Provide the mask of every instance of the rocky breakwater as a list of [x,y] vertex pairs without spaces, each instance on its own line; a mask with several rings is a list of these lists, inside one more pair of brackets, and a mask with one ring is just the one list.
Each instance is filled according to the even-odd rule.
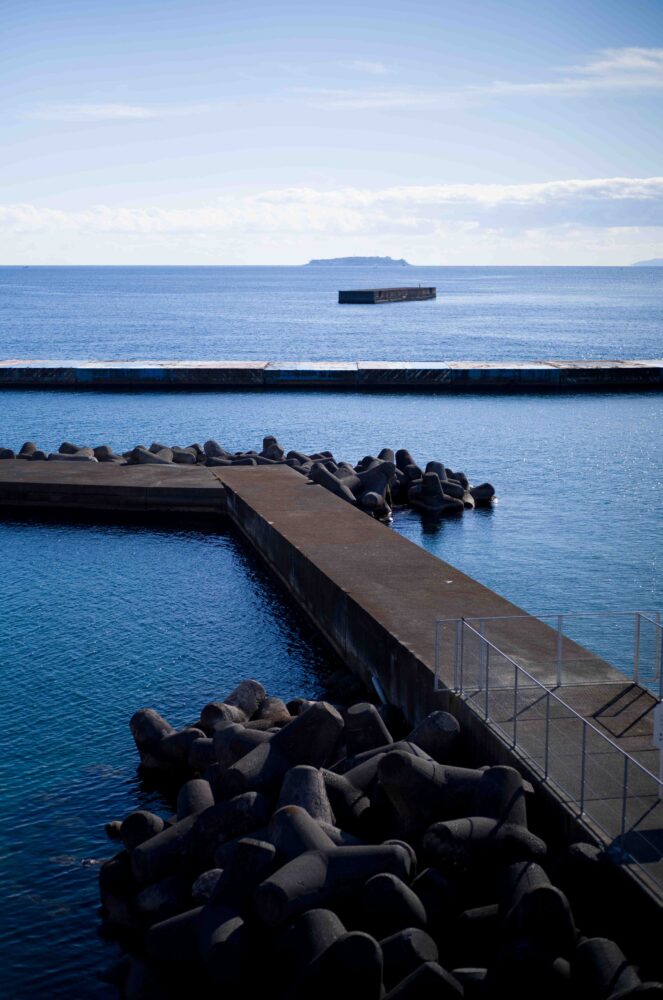
[[182,446],[154,442],[148,446],[140,444],[118,455],[107,444],[92,447],[63,442],[57,452],[48,453],[30,441],[24,443],[17,453],[8,448],[0,448],[0,460],[17,458],[33,461],[100,462],[121,465],[204,466],[213,467],[287,465],[344,500],[381,520],[389,520],[394,509],[410,506],[433,515],[457,515],[478,506],[489,506],[495,501],[495,489],[489,482],[473,486],[464,472],[451,469],[438,460],[428,461],[422,469],[407,449],[383,448],[377,456],[366,455],[355,465],[335,458],[329,450],[309,454],[294,450],[286,451],[273,435],[264,437],[261,451],[230,452],[214,440]]
[[194,724],[177,731],[153,709],[139,709],[129,723],[145,771],[168,776],[178,787],[176,815],[166,818],[141,810],[107,826],[108,835],[122,841],[122,850],[103,866],[99,875],[104,922],[124,940],[126,954],[109,976],[127,1000],[203,995],[236,996],[240,991],[277,1000],[358,998],[369,1000],[442,1000],[446,998],[608,1000],[663,996],[663,985],[643,981],[616,941],[605,935],[619,902],[611,896],[611,866],[594,847],[578,843],[552,857],[545,841],[528,828],[527,801],[533,790],[515,769],[503,766],[465,767],[459,759],[463,741],[457,720],[447,712],[436,711],[410,730],[398,727],[396,710],[362,701],[342,709],[323,701],[295,700],[285,704],[254,680],[245,680],[223,701],[207,704]]

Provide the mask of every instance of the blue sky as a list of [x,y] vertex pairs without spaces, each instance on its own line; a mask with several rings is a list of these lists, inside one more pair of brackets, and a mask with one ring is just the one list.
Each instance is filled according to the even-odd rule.
[[620,264],[663,254],[663,3],[659,0],[444,2],[235,3],[170,0],[103,3],[98,0],[26,0],[4,7],[0,51],[0,263],[301,263],[312,257],[358,254],[390,254],[423,264]]

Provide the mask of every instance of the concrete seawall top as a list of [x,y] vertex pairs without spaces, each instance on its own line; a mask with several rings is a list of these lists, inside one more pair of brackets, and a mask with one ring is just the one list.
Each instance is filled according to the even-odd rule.
[[549,392],[661,390],[663,386],[663,359],[600,360],[580,361],[551,360],[523,362],[397,361],[374,361],[320,362],[316,361],[150,360],[125,361],[0,359],[0,388],[146,389],[214,390],[259,389],[325,389],[359,391],[494,392]]

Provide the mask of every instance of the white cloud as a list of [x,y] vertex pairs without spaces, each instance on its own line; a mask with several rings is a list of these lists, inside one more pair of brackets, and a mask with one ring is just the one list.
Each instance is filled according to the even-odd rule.
[[485,84],[440,90],[423,90],[407,87],[366,91],[345,89],[309,91],[310,103],[332,110],[400,109],[421,106],[446,106],[512,96],[559,97],[585,96],[600,92],[623,93],[643,93],[663,90],[663,49],[626,47],[621,49],[609,49],[601,50],[581,65],[554,71],[557,75],[548,80],[528,81],[506,81],[498,80]]
[[619,49],[608,49],[600,50],[600,54],[586,63],[570,68],[578,74],[607,75],[617,73],[651,73],[660,75],[663,71],[663,48],[626,47]]
[[184,117],[195,114],[202,114],[221,109],[222,104],[173,105],[137,105],[117,103],[46,104],[45,106],[27,112],[26,116],[32,119],[67,122],[98,122],[122,120],[140,120],[175,117]]
[[355,60],[348,63],[342,63],[345,67],[357,70],[357,71],[371,75],[382,75],[386,73],[386,66],[383,62],[375,61]]
[[441,226],[458,225],[482,232],[487,230],[516,233],[539,227],[569,225],[591,226],[598,229],[634,227],[643,228],[663,225],[663,177],[643,178],[615,178],[553,181],[529,184],[447,184],[423,186],[395,186],[381,189],[351,188],[324,191],[306,187],[269,190],[241,197],[225,197],[208,204],[182,208],[156,207],[131,207],[98,205],[73,211],[30,204],[0,205],[0,231],[7,233],[42,233],[53,232],[149,234],[225,234],[243,237],[249,234],[351,235],[432,233]]
[[614,177],[601,179],[552,181],[533,184],[450,184],[323,190],[307,187],[267,190],[239,197],[226,196],[208,204],[179,208],[165,206],[133,207],[98,205],[72,210],[28,204],[0,205],[0,235],[4,234],[8,249],[15,234],[43,234],[45,239],[67,235],[93,241],[101,236],[124,235],[133,240],[199,239],[204,237],[240,240],[289,239],[303,243],[312,240],[413,239],[456,238],[460,232],[468,242],[471,236],[478,246],[509,240],[516,247],[525,245],[530,233],[573,227],[596,234],[629,230],[641,233],[663,226],[663,177],[638,178]]

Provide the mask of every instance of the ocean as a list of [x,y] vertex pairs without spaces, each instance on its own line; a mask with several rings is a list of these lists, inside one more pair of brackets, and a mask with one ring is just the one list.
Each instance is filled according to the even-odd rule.
[[[205,701],[223,696],[242,676],[257,676],[279,696],[316,695],[336,663],[328,649],[241,540],[224,527],[69,524],[6,518],[0,522],[3,613],[0,619],[0,855],[4,916],[0,942],[3,996],[113,997],[96,973],[119,954],[118,945],[99,936],[97,866],[115,850],[104,837],[103,824],[135,808],[150,807],[167,814],[170,804],[138,780],[128,720],[135,708],[152,704],[177,725],[193,720]],[[28,438],[51,450],[65,439],[120,448],[157,439],[183,444],[214,437],[231,449],[257,447],[266,433],[275,433],[287,448],[331,451],[350,462],[384,447],[408,447],[421,464],[433,458],[495,486],[499,500],[491,510],[468,511],[458,520],[430,521],[411,511],[397,513],[392,527],[530,611],[662,609],[662,396],[650,393],[510,396],[360,395],[329,392],[211,393],[12,391],[0,392],[0,445],[16,447]],[[575,268],[30,268],[0,268],[0,358],[146,358],[488,360],[660,357],[663,269]],[[338,288],[407,283],[437,284],[438,298],[431,302],[370,306],[337,306]]]

